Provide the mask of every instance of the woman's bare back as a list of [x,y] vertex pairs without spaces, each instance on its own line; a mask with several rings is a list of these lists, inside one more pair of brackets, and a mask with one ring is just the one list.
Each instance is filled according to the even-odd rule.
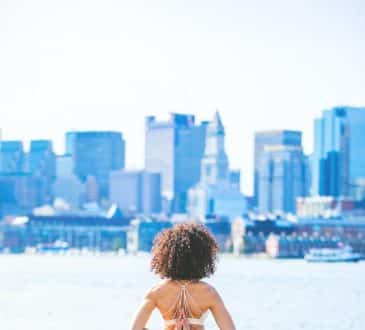
[[[188,307],[191,313],[190,317],[197,319],[200,319],[211,307],[212,299],[214,298],[215,290],[208,284],[202,281],[194,281],[184,282],[180,281],[164,280],[154,287],[151,291],[155,298],[157,308],[165,321],[175,319],[182,287],[185,286],[187,291],[186,299],[187,301]],[[191,329],[202,329],[202,326],[194,325],[196,326],[191,326]],[[169,330],[174,328],[172,325],[165,328]]]

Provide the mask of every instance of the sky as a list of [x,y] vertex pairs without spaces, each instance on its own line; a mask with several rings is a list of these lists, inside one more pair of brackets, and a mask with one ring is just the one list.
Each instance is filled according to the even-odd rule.
[[165,120],[171,112],[196,114],[198,121],[211,119],[218,108],[226,129],[226,147],[232,168],[238,168],[242,170],[243,191],[250,194],[252,190],[253,150],[253,135],[255,131],[270,129],[287,129],[302,130],[305,153],[311,153],[313,141],[313,120],[321,115],[322,110],[338,105],[365,106],[365,2],[361,0],[208,0],[144,0],[64,0],[60,1],[38,0],[0,0],[0,126],[3,139],[23,139],[26,147],[31,139],[52,139],[57,153],[64,153],[64,132],[71,130],[120,130],[127,141],[127,168],[141,168],[144,164],[144,117],[151,114]]

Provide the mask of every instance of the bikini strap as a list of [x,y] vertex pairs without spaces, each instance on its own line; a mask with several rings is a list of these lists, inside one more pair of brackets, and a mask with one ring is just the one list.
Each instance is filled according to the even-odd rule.
[[182,281],[173,281],[179,285],[180,289],[178,294],[176,300],[169,310],[168,312],[171,312],[174,308],[175,310],[175,317],[177,317],[181,314],[182,310],[184,314],[188,317],[192,316],[192,313],[188,297],[190,298],[190,302],[191,300],[197,308],[198,307],[201,313],[202,313],[199,306],[196,302],[194,298],[190,293],[188,289],[188,285],[189,285],[195,281],[180,282]]

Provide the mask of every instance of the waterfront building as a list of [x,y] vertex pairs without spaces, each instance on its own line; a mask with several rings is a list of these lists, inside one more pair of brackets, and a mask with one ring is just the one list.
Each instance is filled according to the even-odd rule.
[[112,171],[110,174],[109,195],[112,202],[116,203],[123,213],[132,214],[136,213],[148,215],[156,214],[161,212],[161,177],[160,173],[153,173],[143,170],[123,170],[119,171]]
[[323,111],[322,117],[315,120],[314,125],[314,150],[312,158],[312,195],[340,197],[341,196],[357,198],[360,185],[360,189],[365,178],[365,153],[363,153],[365,137],[365,108],[358,108],[345,106]]
[[137,251],[150,252],[153,246],[153,243],[156,237],[162,230],[167,229],[172,227],[172,221],[157,221],[153,219],[136,219],[131,221],[131,227],[128,233],[128,243],[127,250],[130,252],[136,253]]
[[296,213],[296,199],[299,197],[304,197],[308,195],[309,188],[308,165],[307,159],[304,155],[301,146],[272,145],[265,147],[260,159],[261,163],[259,169],[260,175],[258,209],[260,213]]
[[282,236],[288,236],[292,235],[295,231],[295,225],[285,219],[279,217],[275,219],[270,219],[266,218],[261,220],[244,218],[244,225],[243,250],[244,254],[250,254],[265,253],[266,249],[266,243],[268,238],[271,234]]
[[243,217],[245,231],[245,235],[249,235],[258,236],[262,235],[267,238],[270,234],[274,234],[279,235],[283,234],[287,235],[293,233],[295,230],[295,223],[289,221],[285,218],[278,216],[271,218],[266,218],[268,217],[258,219],[256,218],[251,218]]
[[[138,218],[131,221],[131,227],[128,233],[128,245],[127,250],[130,252],[135,252],[139,251],[150,252],[153,246],[153,243],[156,237],[160,232],[173,226],[173,222],[165,220],[158,220],[151,218]],[[227,219],[214,219],[212,218],[207,220],[203,223],[216,239],[221,252],[227,251],[230,241],[230,234],[231,230],[230,223]]]
[[[247,254],[267,253],[271,257],[301,258],[312,248],[327,248],[347,245],[353,248],[354,251],[365,255],[365,216],[361,218],[341,217],[325,219],[321,217],[315,217],[302,219],[292,222],[280,217],[272,219],[252,219],[244,217],[243,222],[244,230],[240,230],[243,236],[243,252]],[[232,223],[232,231],[236,225],[236,221]]]
[[52,141],[48,140],[32,140],[30,146],[30,150],[27,156],[27,166],[29,171],[32,175],[38,182],[39,189],[38,192],[38,204],[44,204],[48,203],[52,201],[53,195],[52,189],[53,183],[56,177],[56,157],[53,151]]
[[127,234],[130,218],[120,218],[112,219],[99,216],[81,216],[70,214],[65,215],[43,216],[38,216],[32,215],[15,218],[7,222],[0,224],[0,230],[2,234],[0,238],[0,246],[12,252],[23,252],[28,248],[35,248],[41,244],[52,244],[57,241],[66,242],[71,249],[82,250],[86,249],[90,251],[116,251],[122,249],[126,250],[127,240]]
[[157,121],[153,115],[146,118],[146,138],[145,161],[145,167],[147,171],[161,174],[162,186],[162,194],[165,201],[167,201],[167,211],[177,213],[182,213],[186,211],[187,191],[200,180],[200,167],[205,145],[205,135],[206,123],[203,122],[199,125],[195,123],[195,118],[193,115],[177,114],[173,113],[168,121]]
[[338,216],[336,217],[327,218],[317,217],[299,218],[295,225],[296,231],[300,236],[304,233],[322,236],[333,236],[348,237],[352,236],[354,237],[359,235],[365,239],[365,216],[360,217],[355,219],[350,216]]
[[231,224],[228,218],[209,218],[204,221],[204,224],[210,232],[211,232],[218,244],[219,250],[220,252],[224,252],[230,249],[231,243]]
[[25,156],[23,148],[23,143],[20,141],[0,141],[0,173],[6,174],[13,173],[18,173],[24,171],[25,161]]
[[60,155],[62,156],[57,156],[56,161],[57,164],[56,169],[56,179],[53,185],[53,190],[55,199],[61,199],[68,204],[71,209],[77,209],[81,206],[82,196],[85,192],[85,186],[77,176],[73,172],[73,158],[69,155]]
[[88,177],[94,177],[98,184],[100,195],[100,197],[108,197],[109,187],[108,188],[110,171],[123,169],[125,166],[125,142],[123,138],[122,133],[109,131],[89,131],[85,132],[70,132],[66,133],[66,153],[72,156],[74,169],[74,173],[82,182],[86,182]]
[[353,218],[352,216],[340,216],[327,219],[316,217],[301,219],[295,224],[295,230],[298,236],[308,235],[309,236],[319,237],[323,239],[338,238],[342,245],[348,245],[353,248],[354,252],[360,253],[365,256],[365,216]]
[[231,219],[246,212],[247,206],[245,196],[231,184],[228,160],[225,150],[224,140],[225,138],[225,131],[219,114],[217,111],[213,120],[208,124],[206,134],[206,139],[204,156],[201,163],[201,178],[200,182],[189,190],[188,199],[188,212],[191,217],[199,221],[204,221],[207,215],[211,215],[226,216]]
[[304,258],[305,254],[309,252],[310,249],[338,248],[341,243],[340,239],[337,237],[325,237],[302,235],[304,236],[290,235],[277,235],[271,234],[267,239],[265,243],[265,247],[266,253],[269,257],[274,258]]
[[331,196],[310,196],[312,197],[300,198],[297,199],[297,216],[300,218],[308,218],[319,217],[328,218],[341,216],[361,217],[365,216],[365,200],[358,200],[347,197],[336,198]]
[[298,131],[284,130],[270,130],[268,131],[261,131],[255,133],[254,142],[254,193],[253,204],[257,206],[259,201],[260,189],[260,178],[261,158],[264,153],[265,149],[269,146],[275,146],[279,145],[288,146],[296,146],[300,147],[302,144],[302,133]]

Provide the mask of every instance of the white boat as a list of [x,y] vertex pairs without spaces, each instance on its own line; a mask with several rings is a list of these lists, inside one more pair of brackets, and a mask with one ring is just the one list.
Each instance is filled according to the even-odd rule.
[[305,259],[309,262],[357,262],[361,260],[362,256],[358,253],[353,253],[351,247],[345,246],[347,247],[335,248],[330,248],[312,249],[305,255]]

